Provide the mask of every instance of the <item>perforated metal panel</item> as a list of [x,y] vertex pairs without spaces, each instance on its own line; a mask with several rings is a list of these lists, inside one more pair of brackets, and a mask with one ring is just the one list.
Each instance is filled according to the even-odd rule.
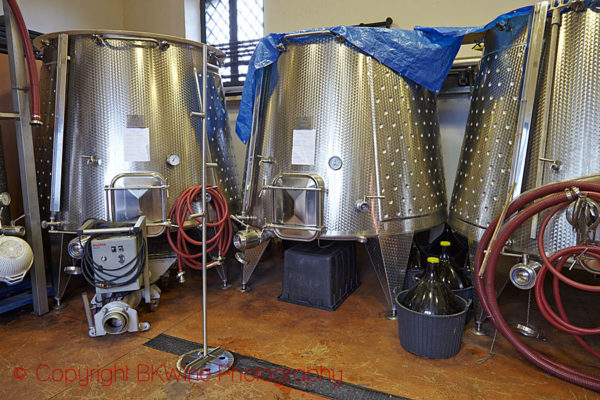
[[[549,58],[549,21],[544,45],[538,82],[522,192],[535,188],[538,169],[542,168],[542,185],[585,177],[590,180],[600,181],[600,158],[596,157],[600,149],[600,87],[597,83],[600,75],[600,49],[598,45],[600,34],[600,15],[597,10],[588,8],[580,12],[569,10],[562,13],[551,99],[546,99],[544,92],[549,82],[547,63]],[[483,59],[471,105],[471,110],[450,208],[450,224],[465,235],[478,240],[494,217],[500,213],[508,191],[508,177],[514,129],[502,129],[509,124],[514,127],[518,110],[518,99],[508,106],[497,101],[498,93],[487,93],[500,83],[505,101],[515,93],[510,85],[513,81],[517,87],[526,61],[514,51],[521,47],[526,33],[512,38],[508,35],[504,41],[493,39],[507,34],[494,29],[486,35],[486,55]],[[545,239],[546,250],[550,252],[575,244],[576,234],[562,215],[549,225]],[[537,244],[531,237],[531,223],[527,223],[513,235],[511,250],[537,254]],[[550,106],[546,146],[541,149],[542,115],[544,106],[549,100]],[[560,161],[562,165],[559,171],[553,170],[551,162],[542,162],[540,158]],[[491,109],[495,110],[494,118],[486,120]],[[495,72],[508,71],[510,67],[511,74],[492,74]],[[497,121],[496,130],[489,126]],[[486,109],[486,117],[482,117],[482,109]],[[490,58],[490,54],[496,54],[499,58]],[[496,47],[507,48],[498,52]]]
[[485,39],[485,53],[481,61],[472,95],[470,111],[450,205],[449,223],[462,234],[473,239],[479,240],[487,226],[501,211],[507,193],[514,136],[518,117],[523,67],[526,52],[527,30],[523,29],[518,32],[494,29],[488,32]]
[[381,188],[380,193],[384,198],[379,200],[381,211],[380,217],[384,222],[416,216],[424,216],[438,213],[446,208],[443,172],[440,147],[438,117],[435,95],[416,84],[402,78],[380,63],[373,61],[373,96],[375,121],[377,158]]
[[40,71],[41,118],[43,122],[43,127],[32,129],[35,156],[36,162],[36,173],[37,179],[40,210],[40,214],[43,219],[48,218],[50,214],[49,205],[50,205],[53,147],[53,137],[55,96],[56,56],[56,51],[46,53],[43,66]]
[[[120,172],[152,171],[163,175],[169,186],[168,209],[186,187],[200,183],[201,165],[200,143],[201,137],[201,119],[190,117],[190,111],[200,111],[200,102],[193,67],[202,70],[202,45],[167,37],[170,46],[162,50],[149,41],[112,39],[102,44],[94,40],[90,31],[69,33],[67,103],[65,122],[62,198],[58,220],[65,221],[66,229],[73,229],[88,217],[107,219],[104,187]],[[208,183],[217,183],[226,194],[233,212],[239,209],[241,196],[236,177],[235,163],[220,77],[213,72],[208,76],[207,123],[210,152],[218,166],[208,173]],[[39,38],[50,42],[44,49],[44,66],[42,70],[42,96],[45,126],[36,132],[36,145],[38,153],[38,179],[41,190],[43,213],[48,215],[49,187],[51,176],[54,97],[55,81],[56,33]],[[133,115],[150,131],[150,162],[125,162],[123,133]],[[178,166],[167,165],[166,158],[176,153],[182,161]],[[89,155],[101,160],[101,164],[88,163]],[[152,39],[150,35],[126,32],[130,36],[139,36]]]
[[[600,33],[600,12],[590,9],[580,12],[571,11],[563,13],[559,35],[555,72],[552,91],[546,147],[540,155],[539,142],[539,135],[535,135],[530,149],[525,189],[535,188],[535,175],[538,168],[544,168],[542,185],[589,176],[587,179],[600,182],[600,133],[600,87],[597,80],[600,75],[600,49],[597,44]],[[549,253],[565,247],[576,244],[576,234],[561,213],[560,217],[551,222],[545,237],[546,249]],[[514,234],[512,249],[537,254],[537,244],[530,236],[530,223]],[[551,168],[551,163],[538,163],[539,157],[561,161],[561,168],[557,171]],[[538,102],[534,112],[540,121],[544,103]],[[541,98],[544,87],[539,87],[535,98]],[[541,128],[536,125],[536,133]]]
[[[256,217],[251,223],[262,228],[266,223],[272,206],[270,196],[261,194],[261,188],[281,173],[310,173],[320,175],[325,186],[323,223],[325,230],[320,237],[338,239],[353,239],[359,236],[372,236],[384,233],[399,233],[428,228],[444,221],[446,205],[439,141],[439,131],[435,95],[401,77],[347,43],[330,36],[321,35],[298,43],[290,43],[279,58],[276,68],[271,67],[264,76],[262,102],[257,103],[253,137],[248,151],[247,168],[250,172],[245,178],[247,214]],[[316,148],[314,165],[292,165],[293,130],[299,128],[316,129]],[[365,198],[370,205],[370,212],[362,213],[355,209],[356,202]],[[332,156],[341,159],[341,168],[335,169],[328,164]]]
[[412,234],[398,234],[400,235],[384,236],[368,239],[365,245],[366,250],[373,265],[383,290],[390,310],[397,310],[397,306],[395,299],[397,295],[402,289],[405,279],[407,266],[413,237]]

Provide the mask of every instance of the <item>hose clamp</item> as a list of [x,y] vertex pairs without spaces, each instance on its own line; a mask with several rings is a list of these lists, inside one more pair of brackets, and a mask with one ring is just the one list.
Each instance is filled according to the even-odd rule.
[[568,188],[564,190],[568,200],[571,201],[575,200],[576,196],[577,198],[581,197],[581,192],[578,187],[574,187]]
[[574,199],[572,193],[570,189],[564,189],[564,191],[568,200],[571,201],[575,200]]

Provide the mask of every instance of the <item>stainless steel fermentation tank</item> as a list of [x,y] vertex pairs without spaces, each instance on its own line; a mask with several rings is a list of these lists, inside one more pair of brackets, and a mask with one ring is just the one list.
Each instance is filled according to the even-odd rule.
[[[43,128],[38,130],[35,139],[39,191],[42,216],[53,231],[72,231],[89,218],[117,221],[131,221],[141,214],[146,216],[149,236],[159,236],[165,229],[165,222],[171,206],[185,188],[201,183],[201,150],[202,120],[189,114],[201,112],[203,44],[173,37],[142,33],[120,32],[72,31],[47,34],[36,39],[35,45],[44,51],[41,84]],[[217,71],[223,53],[209,46],[207,60],[207,133],[209,146],[208,183],[218,185],[226,195],[232,212],[239,210],[241,199],[221,79]]]
[[[522,192],[554,182],[577,179],[600,180],[600,86],[598,82],[600,59],[600,9],[597,4],[587,7],[580,1],[563,1],[550,7],[546,2],[538,3],[531,15],[515,17],[487,32],[485,39],[485,49],[473,92],[469,117],[450,206],[449,223],[462,234],[476,241],[480,239],[485,229],[500,212],[511,187],[516,186],[513,198]],[[553,221],[547,230],[545,241],[550,252],[575,244],[577,235],[572,226],[562,216]],[[541,219],[533,219],[513,235],[510,247],[514,250],[537,255],[536,234]]]
[[[45,123],[36,138],[42,213],[53,218],[65,229],[74,229],[88,218],[115,219],[136,217],[126,208],[137,202],[128,202],[128,196],[138,198],[141,206],[156,202],[151,196],[162,196],[160,187],[168,187],[169,195],[154,215],[148,217],[150,223],[164,221],[164,215],[181,192],[191,185],[199,184],[201,164],[200,145],[201,121],[190,116],[190,112],[200,111],[200,97],[197,74],[201,73],[202,44],[181,39],[136,33],[84,32],[55,33],[42,36],[35,41],[45,54],[41,81]],[[241,200],[237,182],[230,133],[227,127],[221,80],[214,68],[209,75],[209,142],[214,165],[211,184],[218,183],[227,194],[234,210]],[[121,190],[128,186],[155,186],[158,191]],[[209,64],[218,65],[219,52],[211,47]],[[158,234],[163,230],[159,226],[153,234]]]
[[446,205],[435,94],[406,79],[338,37],[325,31],[311,34],[301,42],[285,40],[277,64],[261,70],[255,103],[252,132],[247,152],[242,213],[239,217],[249,228],[235,237],[234,244],[246,254],[237,253],[244,267],[242,283],[244,288],[269,240],[275,236],[288,240],[309,241],[317,239],[356,240],[366,244],[391,309],[395,310],[393,292],[402,285],[413,231],[430,228],[443,222],[446,215]]

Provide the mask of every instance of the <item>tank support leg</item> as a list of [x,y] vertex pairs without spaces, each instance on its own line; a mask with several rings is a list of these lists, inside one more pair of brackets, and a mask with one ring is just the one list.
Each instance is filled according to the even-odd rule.
[[395,303],[395,295],[402,289],[406,273],[413,235],[411,234],[394,235],[369,238],[365,244],[370,259],[382,287],[390,312],[385,316],[389,319],[393,320],[397,319],[397,307]]
[[248,292],[252,289],[247,285],[249,280],[260,260],[270,240],[266,240],[258,245],[259,246],[249,249],[245,250],[241,256],[235,256],[242,265],[242,277],[241,286],[238,290],[243,293]]
[[[473,289],[473,309],[474,315],[475,325],[469,329],[469,332],[477,336],[486,336],[488,335],[487,331],[483,328],[483,324],[487,318],[487,316],[480,302],[479,297],[475,289]],[[474,241],[468,245],[469,250],[468,251],[469,262],[472,267],[474,265],[475,257],[479,242]]]
[[219,287],[219,289],[224,290],[228,290],[231,286],[228,282],[228,276],[227,265],[223,264],[222,265],[216,266],[216,270],[223,284]]

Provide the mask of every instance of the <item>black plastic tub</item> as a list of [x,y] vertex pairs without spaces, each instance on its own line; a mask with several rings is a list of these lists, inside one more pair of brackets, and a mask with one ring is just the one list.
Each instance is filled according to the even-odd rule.
[[473,286],[470,286],[466,288],[453,290],[453,293],[465,300],[470,301],[472,301],[473,295]]
[[421,313],[410,310],[400,303],[408,291],[402,291],[397,296],[399,337],[402,347],[409,352],[422,357],[433,359],[440,359],[453,357],[459,352],[467,314],[471,301],[461,297],[461,300],[464,304],[464,309],[460,313],[449,315],[438,315],[434,316]]
[[465,320],[465,325],[471,319],[473,312],[473,296],[477,295],[474,290],[474,286],[469,286],[469,287],[462,289],[453,290],[453,293],[465,300],[469,302],[469,306]]

